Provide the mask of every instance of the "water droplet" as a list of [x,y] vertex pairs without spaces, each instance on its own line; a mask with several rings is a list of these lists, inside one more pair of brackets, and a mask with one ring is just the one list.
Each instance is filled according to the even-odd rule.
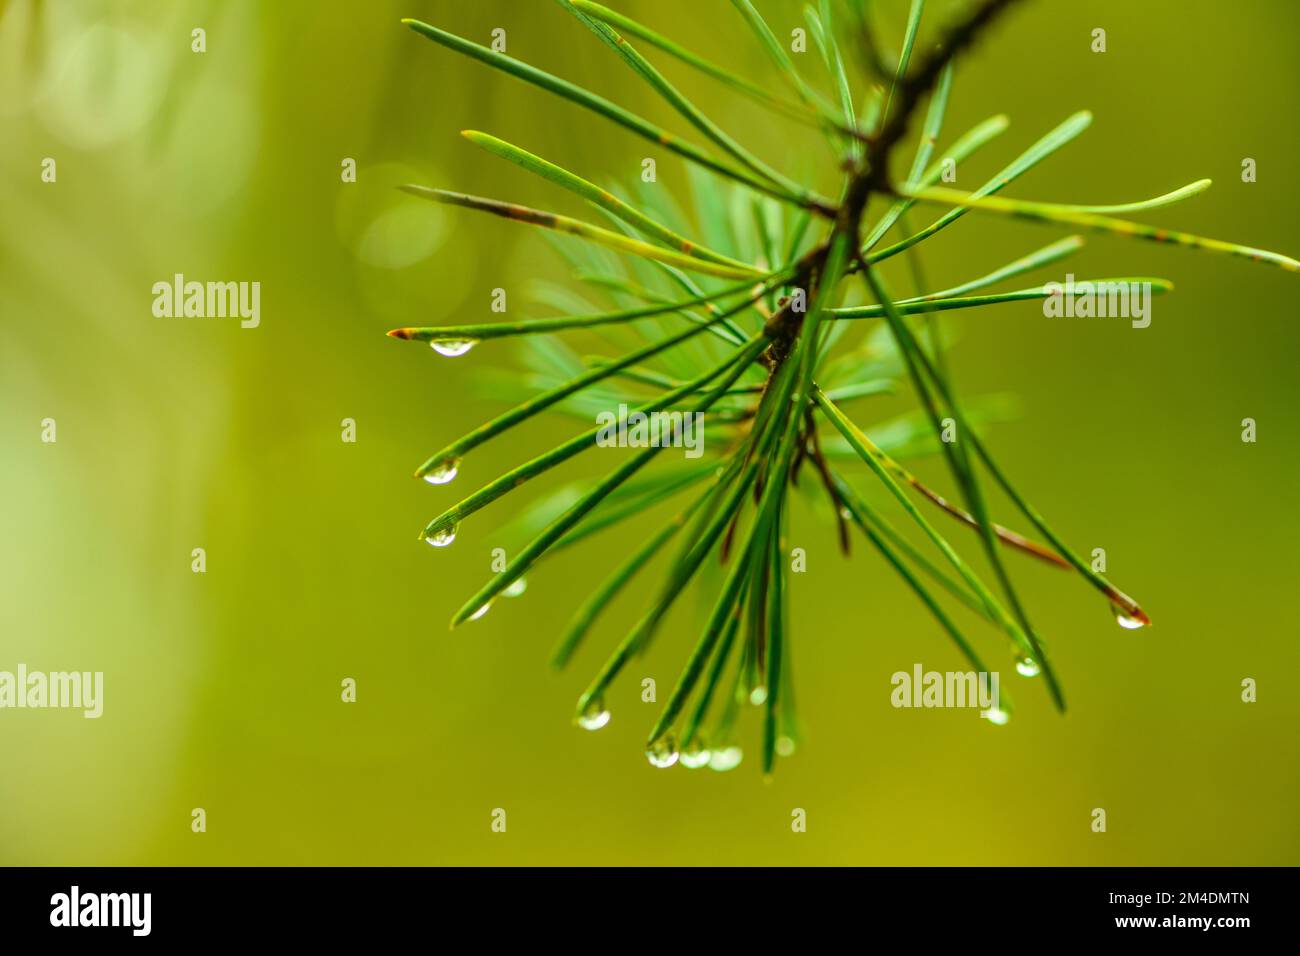
[[652,766],[659,768],[668,768],[677,763],[679,756],[675,740],[671,734],[665,734],[656,740],[650,743],[646,751],[646,756]]
[[785,757],[791,756],[796,750],[796,741],[791,737],[782,735],[778,737],[775,748],[778,755]]
[[989,723],[1000,726],[1004,725],[1010,720],[1010,713],[998,707],[993,707],[980,714],[987,719]]
[[447,547],[455,540],[457,529],[457,525],[453,525],[440,529],[431,534],[427,535],[425,540],[433,547]]
[[430,344],[433,350],[444,357],[458,357],[467,353],[477,344],[477,340],[471,339],[444,338],[431,340]]
[[483,617],[489,610],[492,604],[488,603],[485,603],[472,614],[468,619],[470,621],[475,621]]
[[733,745],[721,749],[713,750],[709,765],[711,769],[722,772],[732,770],[742,762],[743,752],[740,747]]
[[606,709],[602,698],[592,698],[586,705],[577,719],[578,725],[585,730],[594,731],[599,729],[608,724],[611,718],[610,711]]
[[750,703],[755,706],[761,706],[766,702],[768,694],[767,688],[761,685],[752,689],[749,696]]
[[1039,675],[1041,671],[1040,665],[1031,657],[1016,652],[1015,657],[1015,667],[1018,673],[1025,677],[1031,678]]
[[839,510],[839,514],[840,518],[846,521],[852,520],[853,514],[848,507],[841,507]]
[[426,472],[422,476],[425,481],[431,484],[439,485],[448,483],[456,477],[461,460],[457,458],[448,458],[440,462],[432,469]]
[[681,751],[680,760],[682,766],[691,769],[701,768],[709,764],[712,755],[708,749],[704,747],[700,740],[697,736],[686,748]]
[[1131,616],[1126,613],[1117,605],[1112,605],[1112,611],[1119,626],[1126,629],[1134,630],[1139,629],[1145,626],[1146,622],[1139,618]]
[[502,592],[504,596],[513,598],[524,594],[527,588],[527,583],[524,577],[520,577],[515,580]]

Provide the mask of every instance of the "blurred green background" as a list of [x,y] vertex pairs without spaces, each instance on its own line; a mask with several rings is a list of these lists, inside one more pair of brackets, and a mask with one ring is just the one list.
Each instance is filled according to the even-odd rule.
[[[1016,678],[1016,719],[999,729],[965,711],[897,711],[888,704],[893,671],[962,666],[945,637],[873,552],[840,558],[830,526],[800,513],[791,537],[809,552],[809,573],[793,577],[794,663],[806,743],[766,784],[755,765],[756,719],[745,723],[750,758],[732,773],[651,769],[640,750],[657,708],[639,701],[640,677],[656,677],[663,701],[698,627],[701,600],[688,599],[651,652],[615,688],[611,726],[595,735],[571,727],[572,702],[641,605],[643,591],[618,604],[564,675],[545,661],[571,610],[642,534],[612,531],[530,573],[528,593],[452,634],[448,616],[487,576],[499,529],[525,500],[602,464],[585,459],[467,522],[453,548],[432,552],[415,532],[458,495],[575,430],[556,417],[476,452],[454,485],[434,489],[409,477],[423,456],[504,407],[474,385],[484,366],[522,367],[511,345],[485,345],[455,362],[382,334],[396,325],[489,320],[489,295],[565,275],[562,263],[533,230],[398,194],[393,185],[413,181],[575,212],[572,198],[480,152],[456,135],[465,126],[488,130],[601,182],[631,184],[645,155],[658,155],[660,186],[687,201],[682,163],[589,114],[433,45],[397,23],[413,15],[484,43],[502,26],[512,54],[596,89],[681,133],[688,130],[610,52],[545,0],[111,3],[0,2],[0,669],[104,670],[105,716],[94,722],[68,711],[0,712],[0,864],[1295,864],[1300,846],[1296,611],[1297,277],[1246,261],[1102,237],[1047,275],[1165,275],[1177,284],[1142,332],[1117,321],[1048,321],[1034,302],[960,314],[953,366],[964,393],[1017,392],[1024,415],[990,432],[1005,467],[1080,552],[1106,547],[1111,577],[1151,611],[1154,628],[1124,632],[1078,578],[1009,558],[1065,684],[1071,710],[1057,716],[1040,685]],[[1013,197],[1126,202],[1210,176],[1216,187],[1191,203],[1146,216],[1156,223],[1297,255],[1297,5],[1287,0],[1027,3],[959,66],[941,147],[988,114],[1008,112],[1012,128],[960,169],[959,188],[981,182],[1072,111],[1093,109],[1093,129],[1008,190]],[[721,88],[654,57],[704,108],[776,166],[833,183],[832,158],[813,133],[771,121]],[[619,0],[616,6],[752,78],[768,72],[762,52],[724,0]],[[971,215],[923,249],[935,286],[979,276],[1067,231]],[[154,319],[151,285],[178,272],[195,279],[261,281],[262,327],[244,331],[232,320]],[[875,12],[883,44],[895,50],[907,12],[905,0],[880,0]],[[802,24],[797,3],[761,2],[779,34]],[[860,412],[870,422],[910,407],[907,391]],[[989,660],[1001,663],[1004,640],[971,626]],[[928,4],[925,37],[962,8]],[[940,462],[916,465],[940,489],[951,490]],[[341,678],[358,680],[358,703],[340,703]],[[1089,52],[1092,28],[1108,30],[1108,53]],[[1240,182],[1242,157],[1258,160],[1258,183]],[[1108,833],[1090,832],[1091,808],[1107,809]],[[340,183],[342,158],[357,159],[358,183]],[[1258,443],[1240,442],[1241,419],[1258,420]],[[1240,702],[1242,678],[1258,680],[1258,703]],[[508,833],[489,832],[494,807],[508,810]],[[57,184],[40,181],[42,158],[57,159]],[[190,832],[192,807],[207,810],[207,833]],[[791,833],[793,807],[808,811],[808,833]],[[207,549],[207,574],[190,572],[194,547]],[[206,29],[207,53],[190,52],[192,28]],[[45,417],[57,419],[58,443],[40,442]],[[357,421],[357,443],[339,440],[344,417]],[[901,258],[888,276],[908,286]]]

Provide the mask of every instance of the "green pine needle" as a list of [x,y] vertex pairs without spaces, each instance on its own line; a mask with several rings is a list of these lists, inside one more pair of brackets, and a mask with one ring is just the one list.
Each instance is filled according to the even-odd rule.
[[[972,0],[965,15],[930,38],[921,0],[911,0],[896,64],[883,62],[862,0],[815,0],[802,13],[824,69],[805,74],[751,0],[731,0],[784,93],[743,77],[619,11],[593,0],[556,0],[556,4],[614,53],[708,145],[701,147],[575,83],[418,20],[402,21],[433,42],[581,107],[683,159],[695,196],[690,208],[657,187],[595,182],[487,132],[463,131],[470,143],[586,201],[612,228],[520,205],[423,186],[402,187],[415,196],[542,228],[583,285],[580,292],[540,281],[533,297],[561,314],[394,329],[393,338],[428,343],[443,356],[463,355],[478,341],[517,339],[533,372],[487,378],[514,406],[436,451],[415,472],[433,485],[451,482],[475,448],[544,414],[608,413],[708,415],[708,449],[684,466],[661,468],[662,443],[641,444],[593,477],[572,482],[521,512],[513,558],[454,613],[452,627],[477,618],[551,554],[582,545],[597,532],[628,533],[626,554],[579,607],[551,656],[557,669],[606,636],[598,629],[653,563],[663,565],[634,620],[577,699],[576,723],[595,730],[610,720],[605,696],[635,655],[646,653],[686,592],[703,590],[710,608],[646,740],[651,765],[729,770],[739,762],[741,716],[760,704],[758,764],[767,775],[801,740],[791,660],[801,637],[790,603],[788,529],[805,520],[791,492],[830,513],[839,546],[848,557],[855,528],[918,600],[963,665],[987,674],[986,658],[946,605],[954,602],[1013,646],[1016,670],[1042,676],[1049,699],[1064,710],[1062,684],[1010,573],[1028,557],[1081,574],[1128,628],[1151,623],[1139,604],[1077,556],[999,465],[982,430],[1005,415],[1005,396],[962,399],[948,358],[949,332],[975,310],[1057,296],[1054,281],[1002,292],[992,288],[1081,253],[1085,241],[1074,233],[934,292],[921,257],[924,242],[971,211],[1221,253],[1298,271],[1300,262],[1285,255],[1117,217],[1150,213],[1195,197],[1211,186],[1206,178],[1150,199],[1099,205],[1034,202],[995,195],[1076,139],[1092,123],[1089,111],[1074,113],[970,193],[939,185],[951,168],[993,143],[1010,121],[996,114],[940,148],[957,58],[992,31],[1017,0]],[[773,167],[666,77],[632,42],[657,59],[669,58],[825,138],[841,163],[842,184],[835,201]],[[427,524],[419,537],[445,547],[466,519],[598,444],[602,428],[589,428],[474,489]],[[845,412],[908,388],[916,395],[916,410],[869,426]],[[953,500],[918,479],[902,456],[939,453],[955,490]],[[987,585],[940,522],[973,530],[994,580]],[[878,264],[906,251],[915,293],[895,298]],[[923,541],[917,546],[852,482],[860,477],[878,487]],[[986,486],[992,481],[1042,544],[997,522]],[[1096,287],[1141,285],[1155,295],[1174,291],[1171,280],[1137,275],[1089,280]],[[903,182],[891,179],[892,160],[916,122],[920,122]],[[908,215],[918,203],[947,207],[938,219],[913,231]],[[1003,723],[1013,709],[1005,692],[986,715]],[[638,521],[653,525],[638,538],[627,528]],[[861,83],[855,63],[866,64],[874,78]],[[946,421],[955,426],[956,441],[943,438]],[[897,226],[903,237],[881,246]]]

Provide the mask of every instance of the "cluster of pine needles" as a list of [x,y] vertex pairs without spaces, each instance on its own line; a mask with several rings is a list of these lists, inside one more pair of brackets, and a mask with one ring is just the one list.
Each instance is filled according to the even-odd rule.
[[[762,770],[796,748],[786,544],[792,490],[824,498],[846,554],[852,532],[863,535],[921,601],[977,673],[989,669],[935,595],[941,590],[1007,635],[1018,673],[1042,678],[1057,709],[1065,709],[1061,683],[1004,565],[1003,549],[1074,570],[1108,602],[1121,626],[1150,623],[1140,606],[1070,549],[1005,474],[976,428],[987,410],[957,398],[944,358],[939,314],[1049,296],[1042,285],[992,294],[982,290],[1075,254],[1084,240],[1072,234],[984,275],[940,291],[925,292],[920,262],[911,262],[917,294],[895,299],[877,267],[974,212],[1199,248],[1299,270],[1286,256],[1116,218],[1183,201],[1210,186],[1204,179],[1154,199],[1106,206],[1027,202],[994,195],[1084,132],[1089,113],[1072,114],[973,192],[940,187],[945,159],[959,164],[997,138],[1009,121],[994,115],[959,136],[936,158],[956,58],[1013,2],[980,0],[912,64],[924,3],[912,0],[898,58],[881,54],[864,0],[824,0],[803,10],[831,93],[812,85],[750,0],[730,0],[786,89],[773,93],[626,16],[589,0],[555,0],[708,141],[703,148],[576,84],[423,22],[403,21],[423,37],[595,113],[685,160],[696,191],[695,227],[663,197],[622,198],[575,173],[485,132],[465,131],[471,143],[582,198],[608,221],[604,226],[520,205],[415,185],[404,188],[416,195],[578,238],[560,245],[584,283],[614,297],[615,311],[592,311],[582,295],[551,288],[546,298],[564,315],[486,324],[396,329],[389,334],[455,357],[484,341],[527,335],[546,371],[532,380],[524,401],[431,455],[416,474],[435,485],[451,481],[469,451],[548,409],[583,416],[625,404],[640,412],[708,412],[717,453],[638,478],[663,448],[646,447],[561,501],[528,544],[454,614],[452,626],[481,616],[498,596],[522,592],[525,573],[544,557],[671,499],[689,498],[582,603],[556,651],[555,663],[565,665],[606,607],[657,554],[669,550],[668,569],[645,610],[579,698],[576,721],[591,730],[607,723],[606,691],[634,656],[645,651],[676,601],[710,560],[722,569],[706,623],[650,732],[645,752],[652,765],[729,769],[741,761],[737,725],[745,704],[762,707]],[[734,92],[825,137],[844,174],[838,199],[817,194],[766,163],[706,115],[641,52],[681,62]],[[597,443],[592,428],[482,486],[431,520],[420,536],[436,547],[449,544],[462,520]],[[843,409],[852,402],[888,391],[905,376],[919,400],[919,413],[867,434]],[[869,471],[938,551],[928,558],[848,481],[850,466]],[[954,504],[923,484],[897,460],[919,447],[940,450],[961,498]],[[996,582],[987,585],[928,516],[945,515],[975,530]],[[594,329],[632,348],[618,357],[578,357],[552,334]],[[985,484],[991,479],[1046,543],[1038,543],[991,520]],[[890,158],[923,112],[910,165],[901,183],[890,176]],[[922,228],[912,229],[908,214],[922,203],[946,210]],[[846,287],[857,282],[873,304],[842,307]],[[1153,277],[1111,277],[1094,283],[1149,282],[1156,293],[1172,284]],[[874,319],[859,346],[838,349],[844,334]],[[1006,694],[987,716],[1003,723],[1012,709]],[[853,66],[836,38],[852,39]],[[903,237],[882,245],[897,225]],[[946,426],[957,440],[938,440]]]

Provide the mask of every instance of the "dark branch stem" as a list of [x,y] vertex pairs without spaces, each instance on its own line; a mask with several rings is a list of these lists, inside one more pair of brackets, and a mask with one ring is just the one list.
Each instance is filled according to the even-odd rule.
[[893,148],[905,135],[919,103],[935,84],[942,70],[953,58],[973,45],[989,26],[1018,0],[983,0],[967,18],[949,29],[940,43],[923,61],[914,74],[899,81],[895,94],[895,108],[880,131],[868,141],[872,167],[869,174],[873,191],[883,191],[887,188],[889,156]]

